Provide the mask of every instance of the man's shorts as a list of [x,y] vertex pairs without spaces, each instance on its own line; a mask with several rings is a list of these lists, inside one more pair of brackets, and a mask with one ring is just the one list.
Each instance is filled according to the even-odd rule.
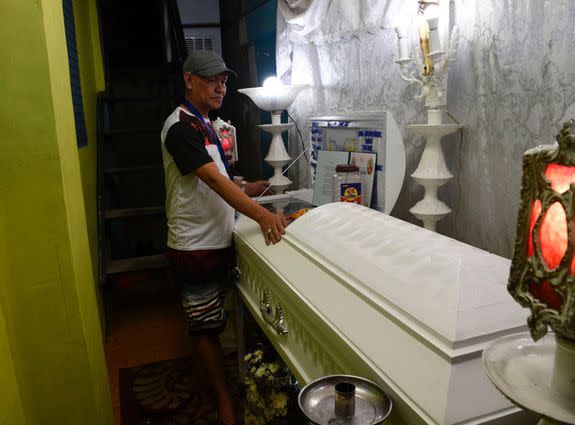
[[181,289],[181,300],[187,319],[189,335],[208,334],[218,334],[222,332],[226,325],[227,316],[224,310],[224,300],[225,292],[231,282],[231,272],[233,261],[233,252],[231,248],[208,250],[184,251],[169,249],[168,254],[173,278]]

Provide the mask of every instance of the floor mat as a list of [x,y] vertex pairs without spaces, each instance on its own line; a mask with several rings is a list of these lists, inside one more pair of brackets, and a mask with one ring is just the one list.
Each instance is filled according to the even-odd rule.
[[[217,402],[207,375],[199,362],[193,358],[168,360],[120,370],[120,391],[121,425],[211,425],[217,423]],[[226,357],[224,364],[226,375],[229,381],[232,395],[241,406],[241,388],[238,382],[237,355],[233,353]]]

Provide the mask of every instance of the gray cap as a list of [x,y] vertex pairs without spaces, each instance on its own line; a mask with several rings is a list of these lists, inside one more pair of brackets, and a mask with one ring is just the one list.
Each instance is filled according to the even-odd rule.
[[237,77],[237,74],[232,70],[227,68],[225,63],[221,57],[213,51],[205,50],[199,50],[191,53],[185,61],[182,68],[183,73],[190,72],[205,77],[210,77],[225,72],[233,75]]

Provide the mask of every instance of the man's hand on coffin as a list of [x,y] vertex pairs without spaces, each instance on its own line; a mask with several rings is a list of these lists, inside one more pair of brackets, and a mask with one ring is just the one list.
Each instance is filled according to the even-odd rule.
[[255,219],[259,224],[267,246],[271,242],[273,245],[281,240],[281,235],[285,234],[285,227],[287,226],[287,222],[286,218],[282,215],[276,214],[265,210],[266,214],[262,215],[259,219]]
[[254,220],[260,225],[266,244],[270,243],[274,244],[280,241],[287,225],[285,217],[271,213],[265,208],[253,200],[233,182],[226,176],[221,173],[214,162],[210,162],[201,166],[194,170],[195,174],[230,205],[238,211]]
[[248,182],[246,188],[246,194],[251,197],[258,197],[264,194],[264,196],[276,194],[273,190],[269,189],[269,182],[265,180],[258,180],[253,182]]

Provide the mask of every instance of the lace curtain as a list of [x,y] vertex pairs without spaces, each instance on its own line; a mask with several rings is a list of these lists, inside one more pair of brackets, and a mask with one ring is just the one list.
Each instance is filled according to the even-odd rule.
[[[458,134],[442,139],[448,167],[457,177],[440,189],[439,196],[455,211],[438,223],[438,231],[484,249],[510,258],[512,253],[521,177],[521,159],[524,151],[539,144],[551,143],[565,120],[575,117],[575,0],[514,0],[453,0],[447,6],[451,26],[456,25],[461,33],[459,48],[449,72],[447,110],[454,118],[465,126],[462,145]],[[288,83],[307,83],[313,86],[298,97],[289,111],[302,130],[305,143],[309,143],[309,116],[386,109],[392,112],[402,132],[407,156],[406,178],[400,196],[392,214],[404,220],[420,224],[407,210],[423,197],[423,189],[409,176],[417,167],[425,142],[407,132],[407,125],[426,122],[425,110],[422,103],[413,99],[415,88],[401,80],[399,74],[397,40],[394,29],[398,19],[409,19],[417,10],[417,0],[278,0],[277,29],[277,74]],[[290,176],[302,188],[310,185],[309,166],[301,160]],[[303,149],[295,131],[290,131],[290,154],[295,158]],[[443,38],[447,40],[448,30],[443,28]]]

